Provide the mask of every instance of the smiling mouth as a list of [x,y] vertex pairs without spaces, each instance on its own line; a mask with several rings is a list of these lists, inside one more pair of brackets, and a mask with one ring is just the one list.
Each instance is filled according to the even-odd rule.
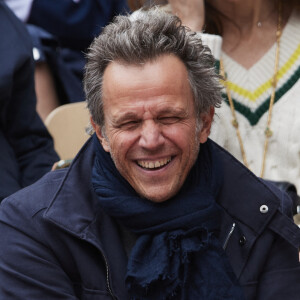
[[137,161],[138,166],[142,167],[143,169],[150,170],[156,170],[161,168],[165,166],[171,162],[172,158],[171,157],[167,157],[169,158],[166,158],[154,161],[145,161],[141,160]]

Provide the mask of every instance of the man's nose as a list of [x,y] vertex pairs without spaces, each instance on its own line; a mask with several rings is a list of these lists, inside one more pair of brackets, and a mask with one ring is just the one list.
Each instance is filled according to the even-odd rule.
[[161,129],[159,125],[153,120],[148,120],[144,121],[142,126],[141,131],[139,142],[139,146],[140,146],[148,150],[155,150],[157,149],[164,144],[165,139],[161,131]]

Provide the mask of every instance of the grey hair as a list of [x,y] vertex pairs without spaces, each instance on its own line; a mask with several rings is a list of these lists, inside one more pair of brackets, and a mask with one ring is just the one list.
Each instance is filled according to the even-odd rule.
[[99,36],[95,38],[88,51],[84,77],[84,88],[87,102],[87,106],[94,122],[100,126],[104,127],[103,99],[102,94],[103,73],[110,62],[117,61],[127,64],[142,64],[155,59],[164,54],[173,54],[180,58],[187,68],[190,85],[194,96],[196,110],[198,118],[202,112],[208,112],[210,106],[219,107],[222,101],[220,80],[220,76],[216,72],[214,65],[215,61],[208,47],[203,45],[200,36],[183,26],[179,18],[166,12],[156,7],[146,10],[140,10],[129,16],[117,16],[112,23],[105,27]]

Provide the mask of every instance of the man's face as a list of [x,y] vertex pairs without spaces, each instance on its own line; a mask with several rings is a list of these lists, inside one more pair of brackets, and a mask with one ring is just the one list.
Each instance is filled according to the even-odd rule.
[[182,186],[197,157],[200,143],[205,142],[208,137],[213,114],[213,108],[209,114],[202,114],[202,130],[196,130],[197,123],[192,91],[190,87],[186,68],[179,58],[173,55],[163,55],[154,61],[139,65],[127,65],[117,62],[110,63],[104,72],[103,83],[103,106],[105,118],[104,135],[101,131],[101,128],[93,123],[97,135],[105,150],[110,153],[115,164],[122,176],[126,179],[139,195],[155,202],[162,202],[175,195]]

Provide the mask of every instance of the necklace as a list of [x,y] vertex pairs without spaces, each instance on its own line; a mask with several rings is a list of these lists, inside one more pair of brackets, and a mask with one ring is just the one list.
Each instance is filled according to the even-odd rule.
[[[272,77],[272,90],[270,98],[267,121],[264,133],[265,137],[261,170],[260,175],[263,179],[265,169],[265,165],[268,147],[270,137],[274,134],[270,128],[272,116],[272,112],[274,103],[277,84],[279,58],[280,40],[282,32],[282,5],[281,1],[278,1],[278,18],[276,34],[276,49],[275,56],[274,73]],[[232,116],[232,124],[235,129],[239,144],[243,161],[245,166],[249,169],[249,167],[243,142],[240,132],[235,110],[234,104],[231,96],[230,89],[228,85],[226,80],[226,76],[222,59],[220,61],[220,73],[225,80],[223,81],[224,87],[225,85],[226,92],[230,107]]]
[[275,8],[276,9],[275,7],[273,11],[273,8],[266,17],[257,21],[256,26],[259,28],[261,28],[266,21],[267,23],[267,20],[271,17],[274,12]]

